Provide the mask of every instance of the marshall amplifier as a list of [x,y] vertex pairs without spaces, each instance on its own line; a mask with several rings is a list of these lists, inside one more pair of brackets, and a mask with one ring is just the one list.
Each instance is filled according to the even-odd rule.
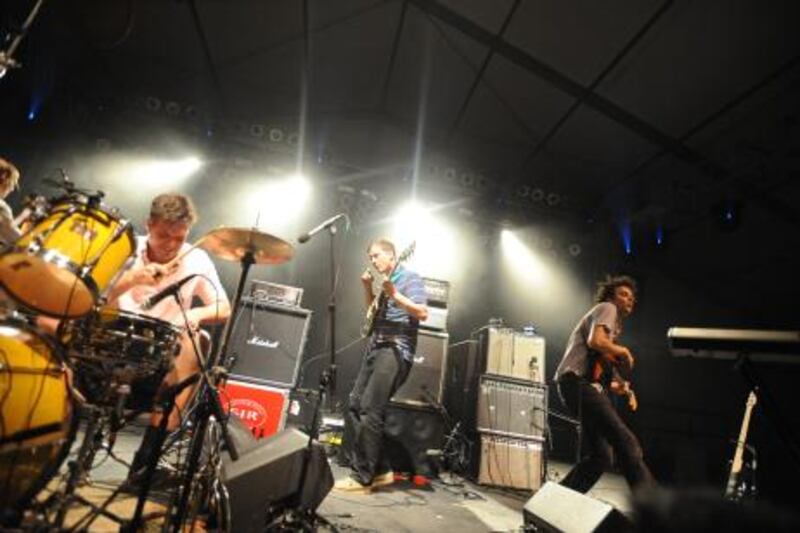
[[482,376],[480,383],[478,397],[477,427],[479,431],[493,434],[525,439],[544,439],[547,408],[547,387],[543,385],[498,378],[491,376]]
[[447,333],[420,330],[418,333],[417,348],[414,358],[413,365],[406,380],[391,399],[395,402],[417,405],[440,405],[443,400],[444,371],[446,367],[447,352],[449,337]]
[[282,387],[293,387],[296,383],[299,366],[307,339],[312,314],[309,310],[256,300],[252,298],[243,298],[241,309],[235,323],[231,338],[229,352],[234,360],[230,373],[231,378]]

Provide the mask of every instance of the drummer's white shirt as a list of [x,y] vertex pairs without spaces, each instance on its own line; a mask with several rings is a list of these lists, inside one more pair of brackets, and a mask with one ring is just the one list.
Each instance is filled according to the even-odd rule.
[[[194,297],[201,299],[203,305],[210,305],[217,301],[229,302],[214,265],[207,253],[196,247],[182,258],[175,272],[162,278],[156,285],[141,285],[132,287],[117,298],[116,306],[121,310],[145,315],[167,321],[179,326],[184,326],[182,313],[174,297],[167,297],[147,311],[140,308],[146,299],[172,284],[194,273],[199,275],[183,285],[180,292],[183,304],[186,309],[191,308]],[[137,249],[133,260],[128,268],[140,267],[151,262],[147,257],[147,236],[136,236]],[[177,256],[179,257],[192,247],[184,242]]]

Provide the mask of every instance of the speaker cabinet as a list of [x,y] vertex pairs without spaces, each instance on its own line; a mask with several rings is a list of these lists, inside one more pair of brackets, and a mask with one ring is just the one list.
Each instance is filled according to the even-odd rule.
[[467,340],[453,344],[449,348],[445,375],[444,396],[443,404],[450,418],[461,423],[461,428],[469,434],[475,431],[476,421],[476,409],[481,368],[480,351],[479,342],[472,340]]
[[536,335],[519,332],[510,328],[503,328],[489,327],[483,333],[483,344],[486,356],[485,373],[533,382],[545,382],[545,338]]
[[526,528],[531,525],[534,531],[553,532],[588,533],[633,532],[632,524],[618,511],[608,504],[597,500],[552,482],[548,482],[525,504],[523,512]]
[[516,439],[494,435],[480,434],[480,453],[477,480],[480,484],[531,490],[536,490],[541,486],[544,475],[544,453],[542,440],[530,440]]
[[439,412],[433,408],[400,404],[390,404],[387,409],[384,427],[385,445],[384,454],[394,470],[432,477],[438,473],[437,465],[432,459],[430,451],[440,451],[443,445],[444,437],[444,430],[442,418]]
[[393,396],[391,401],[416,405],[441,405],[443,398],[443,376],[447,358],[447,352],[449,337],[448,333],[420,330],[418,334],[417,347],[412,367],[406,380]]
[[479,431],[511,437],[527,439],[534,438],[544,438],[547,408],[547,387],[544,385],[498,378],[491,376],[482,376],[480,382],[478,403],[477,426]]
[[292,388],[296,383],[299,366],[308,336],[311,314],[309,310],[260,301],[249,298],[243,298],[241,311],[235,322],[231,338],[229,351],[234,357],[234,363],[231,369],[231,377],[268,385]]
[[298,504],[307,509],[315,510],[333,486],[333,477],[321,444],[314,443],[310,456],[305,481],[301,487],[303,464],[309,436],[295,429],[288,429],[264,440],[240,455],[239,461],[232,461],[226,453],[223,457],[223,472],[225,484],[229,493],[232,531],[241,532],[260,532],[266,530],[266,523],[271,514],[278,513],[283,507]]

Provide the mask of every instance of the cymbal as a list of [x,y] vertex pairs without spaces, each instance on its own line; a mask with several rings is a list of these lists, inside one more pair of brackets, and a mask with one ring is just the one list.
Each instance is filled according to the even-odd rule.
[[215,256],[225,260],[240,261],[244,258],[247,252],[252,252],[255,264],[281,264],[290,260],[294,254],[294,247],[286,241],[256,229],[231,227],[219,227],[209,232],[200,239],[199,246]]

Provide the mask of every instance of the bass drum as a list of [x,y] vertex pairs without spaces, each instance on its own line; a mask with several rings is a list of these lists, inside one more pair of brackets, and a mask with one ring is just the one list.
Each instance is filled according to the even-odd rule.
[[0,321],[0,495],[0,525],[11,528],[20,520],[27,504],[53,477],[64,460],[74,439],[77,426],[77,419],[61,354],[51,342],[36,328],[15,316]]

